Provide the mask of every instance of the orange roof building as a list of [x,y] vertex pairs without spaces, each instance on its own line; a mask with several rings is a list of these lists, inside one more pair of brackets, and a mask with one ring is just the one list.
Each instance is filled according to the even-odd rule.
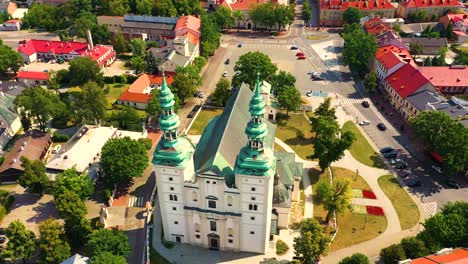
[[393,31],[390,27],[383,23],[383,22],[380,17],[377,16],[373,18],[364,23],[364,28],[368,35],[369,34],[373,35],[376,37],[387,33]]
[[412,264],[438,264],[442,263],[447,264],[459,264],[468,263],[468,250],[464,248],[458,248],[453,250],[449,249],[444,249],[435,254],[415,259],[410,262]]
[[375,60],[373,66],[373,70],[376,71],[379,80],[383,80],[388,76],[395,72],[402,67],[407,64],[417,67],[411,55],[408,50],[395,46],[385,46],[378,49],[375,55]]
[[379,1],[375,0],[369,1],[352,1],[354,2],[343,0],[321,0],[320,5],[320,25],[325,26],[343,26],[343,12],[348,8],[353,7],[361,10],[364,16],[376,13],[380,13],[382,17],[389,18],[394,18],[395,9],[390,1],[384,0]]
[[462,8],[461,4],[456,0],[407,0],[399,3],[396,12],[397,17],[407,18],[408,15],[417,11],[418,10],[422,10],[426,11],[427,17],[428,19],[435,15],[438,17],[442,16],[445,11],[450,8]]

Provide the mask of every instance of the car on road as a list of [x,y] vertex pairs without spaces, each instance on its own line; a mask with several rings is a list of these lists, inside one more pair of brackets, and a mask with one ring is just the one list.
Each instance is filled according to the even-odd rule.
[[378,129],[382,131],[384,131],[388,128],[384,125],[386,124],[380,123],[378,123],[377,126]]
[[298,50],[298,47],[293,45],[293,46],[290,47],[290,50]]
[[401,162],[397,162],[395,166],[396,169],[405,169],[407,167],[407,163],[402,161]]
[[196,91],[196,94],[195,92],[194,97],[200,98],[204,98],[205,94],[204,92],[200,91]]
[[390,162],[391,165],[397,165],[395,164],[400,163],[404,161],[398,158],[394,158],[396,159],[391,159]]
[[368,101],[363,101],[361,104],[363,107],[368,108],[370,107],[370,105]]
[[416,180],[410,180],[407,182],[407,186],[410,187],[420,187],[422,185],[421,182],[422,181]]
[[396,158],[398,154],[396,151],[390,151],[392,152],[383,153],[383,156],[388,159]]
[[432,169],[440,174],[444,173],[443,172],[442,168],[441,167],[436,165],[432,165],[431,167]]
[[230,64],[230,59],[228,59],[230,58],[226,59],[225,64],[228,65]]
[[300,60],[304,60],[307,58],[304,56],[298,56],[297,59]]
[[359,122],[359,125],[362,126],[370,125],[370,121],[366,120]]
[[242,48],[243,44],[241,43],[239,43],[238,46],[238,48]]
[[4,244],[6,241],[6,236],[2,235],[0,237],[0,245]]
[[306,96],[308,97],[312,97],[312,92],[310,89],[307,93],[306,91]]
[[316,72],[312,72],[311,77],[313,80],[323,80],[322,75],[321,77],[320,73]]
[[195,112],[191,111],[193,112],[190,112],[187,116],[187,118],[193,118],[195,114]]
[[201,105],[197,105],[193,107],[195,108],[192,109],[192,112],[197,112],[201,107]]
[[385,147],[381,149],[380,148],[380,153],[386,153],[394,151],[394,149],[390,147]]
[[456,189],[460,189],[461,187],[456,181],[452,180],[447,180],[446,183],[448,186]]
[[227,71],[224,71],[223,75],[222,73],[222,77],[227,77],[228,75]]
[[276,37],[273,35],[271,35],[267,38],[271,39],[275,39]]
[[304,53],[300,52],[296,53],[296,56],[305,56]]

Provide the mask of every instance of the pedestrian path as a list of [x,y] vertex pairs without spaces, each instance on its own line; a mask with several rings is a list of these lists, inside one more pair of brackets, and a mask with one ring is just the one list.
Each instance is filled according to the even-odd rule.
[[437,210],[437,202],[431,202],[427,203],[423,203],[422,206],[422,207],[424,211],[424,219],[428,218],[436,214]]
[[142,196],[135,197],[133,196],[128,198],[128,202],[127,207],[144,207],[144,197]]
[[364,98],[352,98],[340,97],[339,100],[341,105],[359,104],[360,104],[364,101],[370,101],[370,99],[366,97]]

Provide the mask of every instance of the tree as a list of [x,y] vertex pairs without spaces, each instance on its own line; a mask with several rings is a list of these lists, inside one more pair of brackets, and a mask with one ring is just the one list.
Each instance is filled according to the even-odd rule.
[[449,23],[446,30],[446,35],[447,39],[451,40],[454,39],[454,31],[453,24],[451,23]]
[[361,253],[356,253],[352,255],[341,260],[338,264],[370,264],[369,258],[365,255]]
[[22,259],[24,264],[28,260],[32,258],[36,248],[35,241],[35,234],[31,231],[26,229],[23,223],[19,220],[15,220],[9,224],[5,232],[8,242],[5,249],[3,253],[4,256],[11,259],[13,262],[17,260]]
[[216,85],[216,88],[214,92],[211,96],[211,100],[212,102],[215,106],[224,107],[232,92],[231,89],[231,85],[229,80],[225,78],[221,78]]
[[174,82],[172,84],[172,89],[175,94],[177,94],[178,98],[183,102],[188,98],[190,98],[196,91],[201,84],[202,86],[202,79],[200,75],[199,69],[194,65],[189,65],[183,68],[181,67],[176,67],[176,74],[174,78]]
[[134,70],[135,68],[135,72],[138,74],[144,72],[144,71],[147,67],[146,63],[144,59],[144,58],[136,56],[131,59],[131,65]]
[[358,29],[342,35],[345,41],[343,53],[343,60],[346,64],[350,66],[351,70],[360,72],[364,72],[368,67],[369,62],[370,58],[374,55],[377,49],[377,44],[375,38],[372,34],[366,34],[362,29]]
[[321,256],[326,254],[328,250],[328,245],[330,241],[329,237],[322,232],[322,228],[316,219],[312,218],[308,218],[303,220],[300,227],[300,235],[294,239],[294,250],[295,256],[299,257],[303,263],[315,263],[315,260]]
[[360,9],[352,7],[348,7],[343,13],[343,20],[344,24],[348,24],[359,23],[363,15]]
[[370,71],[372,72],[367,73],[364,79],[364,85],[367,89],[370,92],[374,92],[376,89],[378,85],[378,82],[377,75],[374,71]]
[[131,248],[128,239],[127,235],[123,232],[115,229],[111,230],[105,229],[99,229],[94,231],[90,234],[90,238],[88,242],[88,246],[91,250],[94,256],[96,256],[106,252],[110,253],[113,255],[127,257],[131,251]]
[[64,238],[64,233],[63,226],[59,223],[51,218],[39,223],[39,255],[42,263],[59,263],[67,259],[70,255],[70,247],[68,243]]
[[115,35],[111,38],[111,42],[113,46],[113,47],[117,53],[122,53],[127,51],[128,50],[128,46],[126,41],[122,33],[116,33],[118,34],[113,34]]
[[426,247],[423,241],[419,239],[416,237],[408,237],[410,238],[405,238],[401,240],[401,245],[403,248],[405,252],[406,257],[409,258],[414,259],[425,256],[430,254],[430,252]]
[[380,251],[380,255],[381,261],[382,261],[386,264],[393,264],[399,262],[397,261],[405,260],[406,258],[405,252],[401,244],[394,244],[390,246],[385,248],[384,248]]
[[289,111],[294,111],[298,110],[301,104],[301,96],[299,92],[296,87],[292,86],[287,86],[285,89],[280,92],[277,98],[279,104],[282,109],[286,109],[287,113],[288,117],[289,115]]
[[304,1],[303,4],[303,9],[302,18],[306,24],[312,17],[312,15],[310,3],[309,1]]
[[221,35],[220,30],[215,20],[214,16],[208,15],[203,15],[201,18],[201,35],[200,39],[201,45],[201,55],[206,58],[209,56],[213,55],[217,48],[219,48]]
[[240,23],[245,20],[244,13],[243,15],[242,11],[238,10],[234,10],[233,13],[234,20],[237,22],[237,26],[238,28],[240,27]]
[[12,71],[16,74],[20,68],[23,64],[23,60],[22,58],[18,53],[8,46],[4,45],[2,40],[0,38],[0,73],[5,75],[8,71]]
[[335,108],[332,108],[331,105],[331,97],[327,97],[316,109],[314,112],[314,118],[312,118],[312,123],[314,127],[316,123],[317,122],[319,117],[329,117],[335,119],[336,119],[335,112]]
[[296,79],[295,76],[288,72],[282,71],[281,70],[278,74],[274,75],[269,78],[269,81],[273,89],[274,90],[270,92],[276,96],[277,96],[284,90],[288,87],[291,86],[295,86]]
[[79,118],[83,123],[90,124],[99,124],[105,119],[106,113],[107,100],[103,91],[95,82],[88,82],[82,86],[82,91],[79,95],[76,101],[76,111]]
[[424,48],[423,44],[419,43],[410,43],[410,52],[412,55],[416,55],[423,54],[423,50]]
[[114,16],[122,16],[126,14],[130,11],[130,8],[128,4],[128,0],[111,0],[113,1],[109,1],[109,11],[107,15]]
[[245,54],[240,56],[239,60],[235,63],[234,71],[239,72],[234,77],[232,81],[232,87],[240,87],[241,83],[245,83],[249,85],[252,90],[254,88],[257,77],[258,72],[261,80],[267,80],[270,76],[274,75],[277,70],[277,68],[272,62],[269,56],[263,53],[259,52],[249,52]]
[[107,118],[107,122],[111,125],[118,128],[123,130],[136,131],[141,132],[143,128],[143,124],[141,118],[138,113],[134,108],[126,106],[125,106],[120,110],[118,110],[114,112]]
[[94,264],[110,264],[108,263],[117,264],[127,264],[125,257],[117,255],[113,255],[112,253],[108,252],[103,252],[93,257],[91,263]]
[[317,195],[320,201],[324,206],[327,211],[326,222],[329,222],[333,212],[339,213],[343,213],[349,206],[351,202],[352,196],[352,191],[350,183],[347,179],[336,179],[332,185],[326,182],[322,182],[318,184],[317,191]]
[[136,5],[136,13],[142,15],[151,15],[152,7],[152,2],[149,0],[137,0]]
[[171,17],[175,17],[177,14],[177,10],[174,5],[172,0],[161,0],[153,2],[152,15],[155,16]]
[[69,72],[70,84],[73,85],[82,85],[86,83],[91,81],[96,83],[99,85],[103,85],[103,74],[97,62],[88,57],[77,57],[70,62]]
[[86,243],[88,239],[88,235],[91,233],[92,229],[91,225],[89,221],[89,220],[84,217],[78,217],[80,218],[72,219],[67,219],[65,222],[64,229],[65,227],[65,233],[72,246],[75,248],[79,247]]
[[149,53],[148,51],[147,62],[147,67],[146,71],[150,74],[151,74],[155,75],[159,73],[159,65],[161,65],[162,61],[161,59],[156,59],[151,51]]
[[214,18],[219,28],[230,28],[234,25],[235,19],[231,10],[232,9],[227,8],[223,6],[221,6],[216,9],[216,11],[211,15],[215,17]]
[[91,30],[95,25],[96,27],[97,21],[96,16],[90,12],[80,12],[79,16],[74,20],[72,27],[76,35],[81,38],[86,38],[87,36],[87,30]]
[[141,39],[136,38],[131,40],[130,39],[129,45],[133,55],[136,56],[141,57],[145,57],[146,55],[146,42]]
[[44,189],[48,186],[49,180],[45,172],[45,166],[40,160],[36,160],[32,161],[24,156],[20,157],[21,165],[24,169],[24,173],[23,176],[19,177],[18,182],[23,188],[28,188],[31,192],[36,193],[42,194],[45,190]]
[[193,64],[194,65],[199,69],[200,72],[201,70],[204,66],[205,66],[207,62],[206,58],[199,56],[194,59]]
[[58,7],[51,5],[31,5],[28,10],[25,14],[22,20],[24,28],[35,28],[44,29],[48,31],[53,31],[57,29],[60,25],[57,20],[58,16]]
[[94,192],[94,185],[91,180],[87,174],[82,174],[78,173],[75,167],[67,170],[57,175],[56,180],[55,186],[53,191],[54,197],[59,197],[66,192],[70,191],[77,195],[83,201],[90,197]]
[[66,191],[59,196],[55,197],[55,201],[57,209],[61,217],[66,221],[71,221],[79,219],[85,217],[87,213],[87,210],[85,205],[78,194],[71,191]]
[[131,180],[135,177],[141,176],[143,172],[148,165],[148,156],[144,144],[135,140],[133,140],[128,137],[120,138],[111,139],[105,143],[101,153],[100,167],[105,174],[105,178],[110,185],[127,182]]

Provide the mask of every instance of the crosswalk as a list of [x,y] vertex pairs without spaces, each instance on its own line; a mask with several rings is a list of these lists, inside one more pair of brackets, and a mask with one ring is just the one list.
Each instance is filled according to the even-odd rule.
[[133,197],[129,197],[127,206],[130,207],[144,207],[144,197],[140,196],[136,197],[132,196]]
[[[276,42],[278,43],[272,42],[267,43],[263,42],[245,42],[241,44],[245,47],[253,47],[272,48],[282,48],[282,47],[290,49],[289,48],[293,45],[294,45],[293,43],[285,42]],[[236,46],[239,44],[235,44]]]
[[431,202],[427,203],[423,203],[422,205],[425,217],[426,218],[433,216],[437,211],[437,202]]
[[341,104],[342,105],[359,104],[360,104],[364,101],[370,101],[369,98],[352,98],[340,97],[339,100]]
[[195,97],[191,97],[187,99],[186,102],[190,102],[191,103],[193,102],[197,104],[202,104],[203,100],[202,102],[203,99],[201,98]]

